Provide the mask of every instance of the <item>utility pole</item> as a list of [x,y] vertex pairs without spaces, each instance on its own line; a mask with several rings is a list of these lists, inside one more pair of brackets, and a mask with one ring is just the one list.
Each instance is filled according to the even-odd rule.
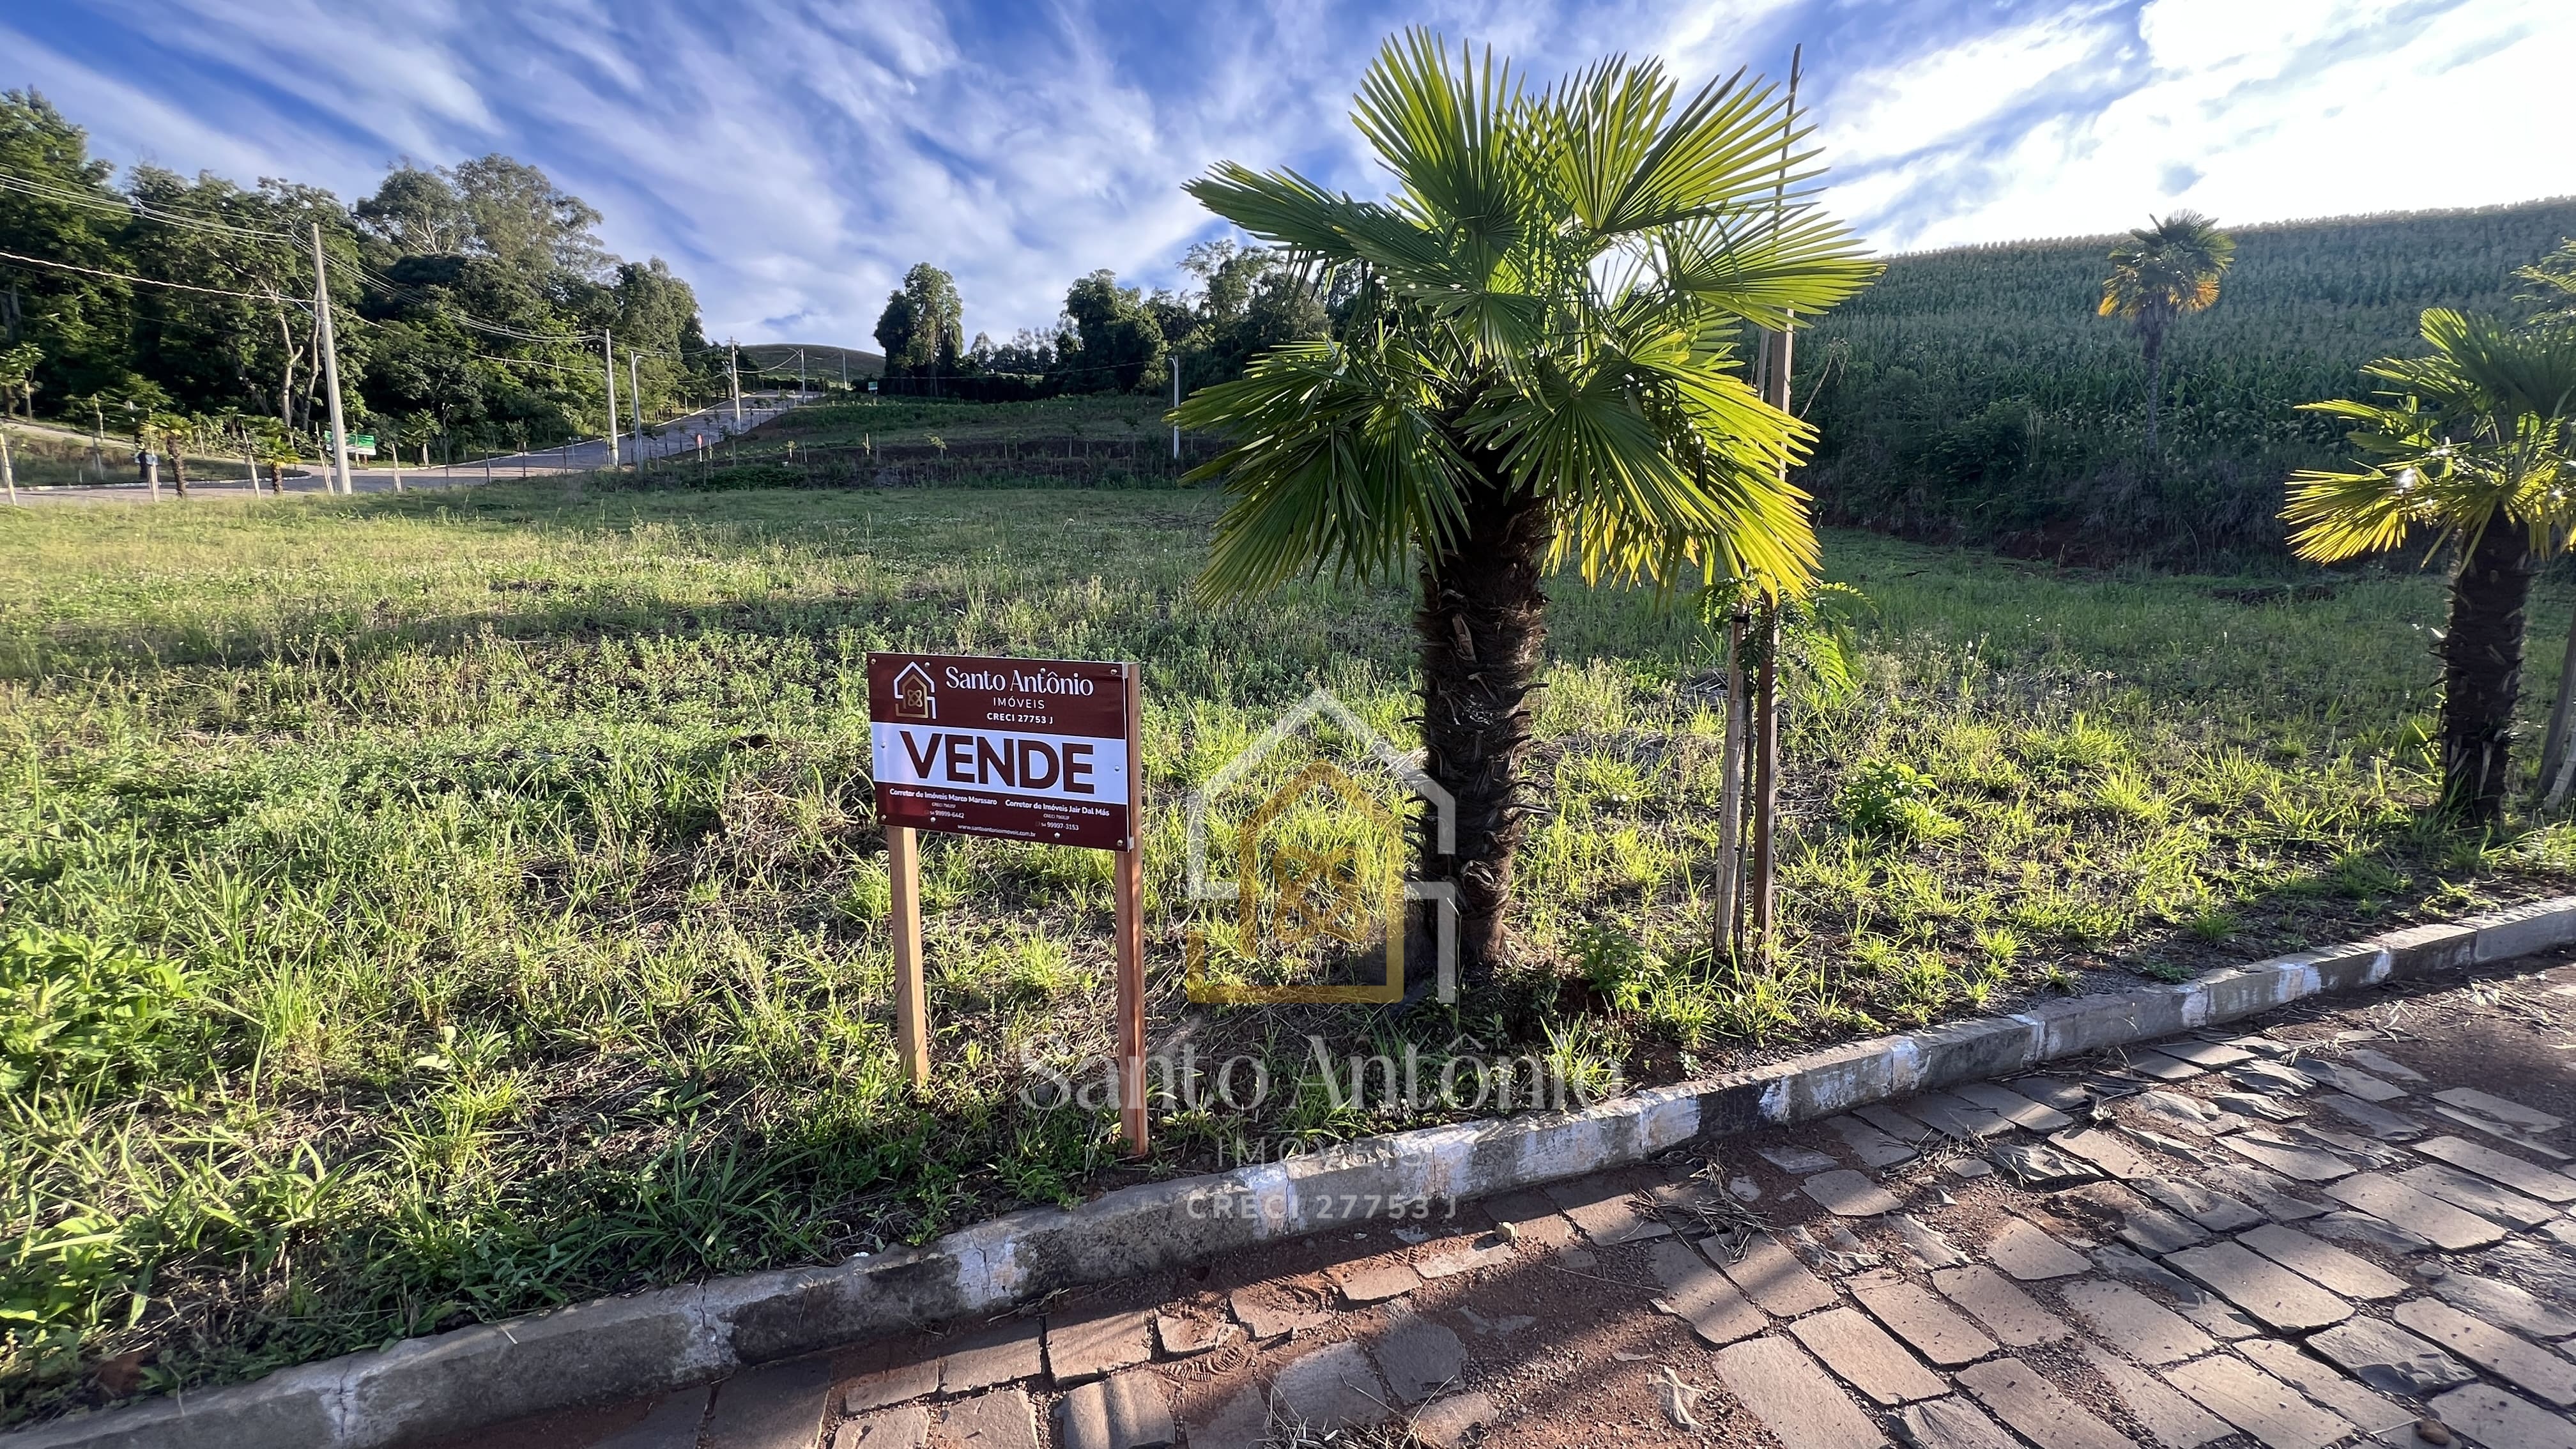
[[[1170,357],[1173,408],[1176,410],[1180,404],[1180,384],[1177,353]],[[1176,420],[1172,426],[1171,442],[1173,459],[1177,462],[1181,457],[1180,430]]]
[[608,466],[613,469],[619,465],[619,423],[617,415],[614,374],[613,335],[603,328],[603,353],[607,403],[606,407],[607,429],[606,437]]
[[806,353],[804,348],[800,346],[797,352],[799,367],[799,396],[801,401],[807,391]]
[[13,506],[18,502],[6,422],[0,422],[0,484],[5,484],[8,502]]
[[331,482],[334,489],[343,494],[354,494],[348,460],[348,450],[338,376],[332,316],[319,226],[317,221],[310,227],[317,278],[316,304],[325,369],[325,385],[328,396],[333,468]]
[[742,406],[738,367],[739,348],[730,337],[728,343],[729,352],[728,370],[732,401],[732,418],[735,429],[739,430],[742,423]]
[[629,352],[630,374],[630,400],[636,439],[635,445],[639,471],[643,467],[645,451],[645,423],[641,403],[640,380],[640,359],[636,351],[630,346]]

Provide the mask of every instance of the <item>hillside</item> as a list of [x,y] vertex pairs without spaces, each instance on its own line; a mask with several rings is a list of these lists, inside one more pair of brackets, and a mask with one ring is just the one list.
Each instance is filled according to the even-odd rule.
[[1895,257],[1882,281],[1801,338],[1799,390],[1824,437],[1806,478],[1829,518],[1913,535],[2000,543],[2017,551],[2100,558],[2146,555],[2167,562],[2279,552],[2281,484],[2289,470],[2338,460],[2340,428],[2294,409],[2298,402],[2362,392],[2356,366],[2379,354],[2419,351],[2417,314],[2430,305],[2513,312],[2511,273],[2576,234],[2576,197],[2474,210],[2351,217],[2234,228],[2240,247],[2218,303],[2168,334],[2163,464],[2149,467],[2142,444],[2145,373],[2134,334],[2122,323],[2094,315],[2111,236],[1994,245]]
[[816,384],[840,381],[843,357],[847,359],[848,376],[853,379],[880,377],[884,370],[883,354],[823,344],[766,343],[742,345],[739,350],[746,377],[756,368],[766,369],[772,378],[795,377],[800,352],[804,355],[807,380]]

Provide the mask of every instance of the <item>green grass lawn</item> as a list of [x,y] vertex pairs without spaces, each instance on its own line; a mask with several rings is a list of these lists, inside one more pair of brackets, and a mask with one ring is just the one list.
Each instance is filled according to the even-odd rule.
[[[1190,1008],[1179,991],[1183,931],[1216,918],[1181,895],[1181,797],[1319,683],[1405,742],[1412,638],[1403,593],[1319,584],[1216,610],[1189,594],[1219,500],[1176,491],[603,491],[550,481],[451,493],[0,513],[0,1156],[9,1257],[0,1268],[0,1390],[13,1420],[131,1387],[198,1384],[573,1298],[910,1242],[1008,1207],[1213,1164],[1237,1135],[1335,1137],[1456,1114],[1338,1106],[1302,1068],[1311,1031],[1341,1050],[1536,1051],[1589,1082],[1659,1080],[2135,974],[2159,976],[2566,888],[2576,832],[2462,841],[2422,825],[2438,579],[2364,573],[2304,602],[2222,597],[2265,581],[2085,575],[1850,534],[1828,539],[1830,572],[1865,591],[1858,690],[1792,710],[1782,959],[1739,971],[1704,953],[1717,748],[1705,639],[1646,595],[1557,585],[1516,966],[1456,1008]],[[1027,1107],[1025,1060],[1066,1066],[1112,1041],[1106,856],[934,839],[925,859],[938,1074],[917,1100],[894,1071],[882,843],[869,815],[863,654],[882,646],[1143,661],[1154,1029],[1265,1057],[1286,1087],[1255,1112],[1170,1110],[1149,1165],[1118,1165],[1107,1114]],[[2569,610],[2553,588],[2537,610],[2532,694],[2545,697]],[[1351,829],[1319,805],[1291,822],[1318,841]]]

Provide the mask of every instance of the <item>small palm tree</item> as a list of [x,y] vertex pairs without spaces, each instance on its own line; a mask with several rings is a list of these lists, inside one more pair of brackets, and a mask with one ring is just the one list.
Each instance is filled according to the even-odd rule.
[[2431,529],[2454,555],[2448,626],[2441,642],[2443,696],[2440,753],[2444,809],[2470,825],[2496,825],[2506,790],[2528,598],[2536,563],[2565,547],[2576,503],[2576,326],[2515,330],[2491,319],[2431,308],[2422,314],[2421,329],[2430,357],[2373,361],[2362,370],[2393,385],[2377,390],[2384,403],[2337,400],[2304,406],[2361,425],[2347,436],[2364,458],[2354,472],[2304,471],[2292,476],[2285,518],[2294,526],[2293,545],[2306,558],[2328,563],[2398,546],[2415,530]]
[[1198,200],[1313,273],[1339,271],[1364,300],[1337,340],[1283,343],[1254,361],[1240,380],[1199,391],[1174,416],[1229,443],[1196,477],[1222,477],[1231,496],[1200,583],[1213,596],[1250,595],[1325,569],[1365,579],[1415,572],[1426,772],[1454,797],[1454,852],[1423,839],[1421,872],[1459,889],[1465,963],[1488,968],[1499,953],[1508,909],[1549,573],[1570,561],[1586,581],[1643,581],[1661,589],[1731,580],[1774,595],[1805,586],[1818,556],[1803,494],[1785,480],[1811,433],[1746,385],[1741,347],[1750,332],[1821,312],[1866,285],[1876,271],[1850,236],[1807,202],[1796,121],[1774,90],[1733,77],[1681,100],[1659,64],[1611,58],[1538,93],[1489,56],[1450,59],[1438,37],[1416,30],[1386,43],[1362,82],[1354,119],[1397,185],[1386,202],[1327,192],[1295,173],[1222,164],[1187,188]]
[[2193,211],[2178,211],[2135,231],[2109,254],[2114,268],[2105,281],[2098,315],[2128,319],[2139,332],[2147,368],[2146,445],[2151,454],[2157,444],[2164,336],[2167,328],[2176,317],[2206,309],[2218,299],[2221,277],[2232,262],[2236,243],[2209,218]]

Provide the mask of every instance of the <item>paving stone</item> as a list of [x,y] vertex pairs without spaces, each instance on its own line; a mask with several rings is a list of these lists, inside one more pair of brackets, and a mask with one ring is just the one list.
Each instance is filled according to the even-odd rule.
[[2275,1221],[2295,1222],[2320,1216],[2333,1210],[2333,1204],[2315,1202],[2296,1194],[2287,1181],[2261,1168],[2222,1161],[2209,1166],[2203,1175],[2214,1186],[2242,1198]]
[[2278,1135],[2303,1145],[2321,1148],[2366,1168],[2382,1168],[2411,1163],[2415,1161],[2402,1147],[2345,1131],[2314,1118],[2280,1127]]
[[1575,1241],[1578,1235],[1572,1222],[1559,1213],[1552,1202],[1535,1192],[1522,1191],[1499,1195],[1485,1200],[1480,1204],[1492,1220],[1510,1227],[1515,1240],[1543,1248],[1562,1247]]
[[2576,1304],[2576,1256],[2556,1252],[2537,1244],[2507,1239],[2478,1256],[2478,1264],[2495,1275],[2509,1278],[2553,1301]]
[[2301,1063],[2300,1070],[2336,1088],[2341,1092],[2368,1103],[2382,1103],[2405,1098],[2409,1095],[2405,1089],[2350,1065],[2330,1061],[2308,1060]]
[[2125,1064],[2129,1069],[2163,1081],[2180,1081],[2203,1075],[2204,1069],[2192,1063],[2156,1050],[2139,1048],[2130,1050],[2126,1055]]
[[712,1386],[701,1386],[673,1393],[654,1402],[642,1419],[598,1441],[589,1449],[697,1449],[701,1430],[712,1395]]
[[2032,1074],[2007,1080],[2004,1085],[2027,1098],[2069,1113],[2089,1112],[2092,1105],[2092,1096],[2081,1084],[2063,1077],[2044,1074]]
[[2216,1232],[2234,1231],[2269,1221],[2265,1214],[2249,1205],[2218,1192],[2195,1180],[2179,1177],[2153,1177],[2136,1180],[2131,1186],[2158,1204],[2189,1217],[2203,1227]]
[[2136,1419],[2167,1449],[2191,1449],[2234,1432],[2228,1424],[2215,1418],[2183,1394],[2148,1373],[2089,1343],[2084,1350],[2087,1363],[2106,1381]]
[[2534,1227],[2558,1217],[2557,1209],[2471,1173],[2441,1164],[2429,1164],[2396,1174],[2396,1180],[2478,1215],[2522,1227]]
[[1801,1318],[1789,1326],[1792,1334],[1839,1376],[1879,1404],[1888,1406],[1947,1393],[1945,1380],[1923,1368],[1905,1348],[1856,1309],[1839,1308]]
[[2570,1161],[2570,1155],[2536,1139],[2507,1124],[2449,1105],[2437,1105],[2435,1111],[2443,1118],[2493,1137],[2523,1152],[2540,1157],[2554,1164],[2564,1164]]
[[1955,1368],[1994,1351],[1996,1342],[1931,1292],[1890,1272],[1858,1275],[1847,1283],[1855,1298],[1879,1320],[1934,1365]]
[[2024,1187],[2034,1190],[2047,1190],[2075,1183],[2098,1180],[2104,1176],[2102,1170],[2091,1162],[2045,1143],[2011,1142],[1995,1144],[1988,1149],[1988,1159],[2008,1172]]
[[932,1427],[931,1443],[938,1449],[1037,1449],[1040,1442],[1035,1412],[1028,1394],[1014,1386],[949,1403]]
[[2435,1100],[2490,1118],[2528,1133],[2548,1133],[2565,1125],[2565,1119],[2537,1110],[2517,1101],[2469,1088],[2451,1088],[2432,1093]]
[[2424,1128],[2413,1120],[2345,1093],[2329,1093],[2315,1099],[2318,1105],[2391,1142],[2403,1142],[2422,1135]]
[[847,1390],[844,1403],[847,1413],[859,1414],[935,1393],[941,1387],[941,1362],[940,1357],[908,1355],[902,1363],[890,1362],[892,1344],[883,1345],[862,1364],[863,1373]]
[[2124,1100],[2129,1112],[2144,1115],[2153,1121],[2198,1136],[2207,1136],[2219,1131],[2251,1125],[2247,1119],[2213,1109],[2197,1098],[2164,1090],[2150,1090]]
[[1951,1396],[1905,1406],[1895,1417],[1899,1438],[1915,1449],[2023,1449],[2020,1441],[1964,1397]]
[[2317,1237],[2370,1244],[2392,1254],[2401,1256],[2430,1249],[2432,1245],[2420,1236],[2370,1215],[2350,1210],[2339,1210],[2300,1224],[2302,1228]]
[[2233,1066],[2225,1074],[2234,1082],[2252,1092],[2274,1096],[2301,1096],[2317,1085],[2317,1079],[2303,1071],[2271,1061],[2253,1060]]
[[1832,1170],[1843,1165],[1840,1161],[1827,1154],[1803,1147],[1784,1145],[1756,1148],[1757,1155],[1775,1166],[1794,1175],[1803,1175]]
[[2270,1375],[2291,1386],[2306,1397],[2372,1435],[2412,1424],[2418,1417],[2417,1411],[2363,1385],[2333,1366],[2287,1342],[2268,1338],[2254,1338],[2239,1343],[2234,1347]]
[[1974,1105],[1992,1112],[2013,1126],[2036,1133],[2054,1132],[2073,1125],[2074,1119],[2064,1112],[2025,1096],[2001,1084],[1986,1082],[1962,1085],[1954,1089],[1954,1095]]
[[1074,1318],[1050,1317],[1045,1332],[1045,1352],[1051,1379],[1058,1388],[1074,1385],[1151,1359],[1152,1312],[1097,1314]]
[[807,1449],[817,1441],[830,1406],[833,1372],[830,1357],[819,1355],[764,1365],[738,1373],[719,1384],[700,1439],[706,1449]]
[[1771,1314],[1785,1318],[1829,1306],[1839,1301],[1834,1289],[1808,1271],[1793,1254],[1768,1235],[1752,1234],[1741,1257],[1731,1262],[1720,1261],[1719,1267],[1756,1306]]
[[1825,1120],[1823,1125],[1836,1133],[1856,1157],[1867,1167],[1884,1168],[1908,1161],[1918,1155],[1914,1148],[1856,1116],[1840,1115]]
[[[929,1442],[931,1409],[923,1405],[907,1405],[872,1413],[860,1418],[845,1421],[837,1427],[831,1442],[832,1449],[925,1449]],[[694,1446],[694,1435],[687,1444]]]
[[1347,1303],[1357,1306],[1381,1302],[1409,1294],[1421,1285],[1422,1279],[1409,1263],[1389,1258],[1375,1258],[1355,1263],[1336,1265],[1327,1270]]
[[1899,1213],[1889,1220],[1909,1254],[1926,1270],[1959,1266],[1969,1262],[1968,1255],[1946,1236],[1910,1214]]
[[2165,1175],[2172,1170],[2171,1165],[2141,1152],[2120,1136],[2106,1129],[2088,1128],[2056,1134],[2049,1139],[2055,1146],[2095,1164],[2112,1177],[2126,1179]]
[[2513,1284],[2465,1273],[2449,1272],[2430,1280],[2427,1286],[2444,1301],[2503,1329],[2542,1339],[2557,1339],[2576,1333],[2576,1318]]
[[2576,1404],[2576,1362],[2443,1303],[2419,1299],[2400,1304],[2393,1312],[2397,1323],[2535,1396],[2563,1409]]
[[2019,1348],[2059,1341],[2071,1336],[2071,1328],[1989,1265],[1980,1264],[1932,1273],[1935,1289],[1974,1317],[2005,1346]]
[[1320,1327],[1333,1321],[1334,1315],[1309,1302],[1277,1290],[1266,1290],[1257,1285],[1233,1291],[1227,1300],[1233,1316],[1253,1339],[1271,1339],[1302,1330]]
[[1805,1194],[1832,1213],[1847,1217],[1873,1217],[1896,1211],[1902,1206],[1901,1202],[1864,1173],[1848,1169],[1838,1169],[1809,1176],[1800,1184]]
[[2474,1379],[2476,1373],[2435,1345],[2384,1320],[2359,1316],[2307,1338],[2305,1346],[2340,1366],[2366,1384],[2388,1392],[2423,1398],[2442,1388]]
[[2459,1252],[2496,1242],[2504,1236],[2504,1230],[2485,1219],[2438,1200],[2388,1175],[2370,1173],[2356,1175],[2328,1185],[2326,1191],[2336,1199],[2420,1236],[2445,1252]]
[[2117,1208],[2123,1221],[2117,1237],[2140,1251],[2161,1256],[2204,1241],[2210,1236],[2200,1225],[2176,1214],[2137,1201],[2124,1191],[2123,1195],[2131,1200]]
[[1127,1372],[1087,1383],[1075,1389],[1058,1403],[1061,1449],[1164,1449],[1175,1441],[1176,1433],[1163,1385],[1151,1372]]
[[1427,1449],[1458,1449],[1475,1430],[1495,1423],[1500,1416],[1499,1407],[1491,1394],[1480,1390],[1440,1399],[1413,1417],[1410,1426],[1414,1438]]
[[1954,1093],[1944,1091],[1920,1094],[1904,1103],[1904,1110],[1944,1134],[1960,1140],[1981,1141],[2009,1133],[2015,1125],[2000,1114]]
[[2212,1106],[2243,1119],[2257,1119],[2274,1123],[2286,1123],[2302,1119],[2306,1114],[2304,1108],[2293,1105],[2288,1100],[2251,1093],[2228,1092],[2213,1094],[2207,1099]]
[[1964,1180],[1973,1180],[1992,1175],[1996,1169],[1988,1162],[1978,1158],[1959,1157],[1943,1163],[1943,1171]]
[[2250,1059],[2252,1054],[2244,1049],[2225,1042],[2184,1038],[2155,1043],[2155,1050],[2204,1069],[2216,1069],[2235,1065]]
[[2343,1054],[2346,1060],[2384,1080],[2404,1084],[2420,1084],[2428,1082],[2428,1078],[2408,1065],[2376,1049],[2356,1046],[2348,1048]]
[[1882,1104],[1871,1104],[1853,1109],[1853,1115],[1904,1143],[1919,1145],[1934,1134],[1931,1128],[1900,1111]]
[[2355,1432],[2353,1424],[2316,1406],[2287,1385],[2244,1362],[2221,1354],[2166,1370],[2166,1378],[2205,1407],[2260,1441],[2268,1449],[2321,1449]]
[[1426,1280],[1440,1280],[1482,1268],[1496,1266],[1509,1261],[1514,1253],[1512,1245],[1498,1236],[1492,1241],[1481,1244],[1470,1240],[1459,1240],[1412,1259],[1412,1268]]
[[2354,1165],[2330,1152],[2277,1139],[2256,1137],[2249,1133],[2237,1133],[2219,1139],[2224,1146],[2260,1166],[2299,1182],[2329,1183],[2356,1171]]
[[1156,1314],[1154,1322],[1155,1336],[1163,1354],[1175,1358],[1188,1357],[1219,1347],[1229,1335],[1230,1325],[1217,1321],[1190,1316]]
[[1783,1338],[1763,1336],[1734,1344],[1717,1352],[1716,1370],[1722,1383],[1787,1449],[1868,1449],[1888,1443],[1876,1426],[1795,1343]]
[[1278,1372],[1272,1388],[1279,1409],[1292,1421],[1320,1433],[1375,1424],[1388,1417],[1387,1395],[1360,1346],[1347,1340],[1307,1354]]
[[2237,1240],[2258,1253],[2344,1297],[2377,1300],[2398,1297],[2406,1291],[2406,1283],[2361,1258],[2285,1225],[2266,1225],[2238,1235]]
[[2416,1151],[2463,1170],[2477,1174],[2531,1198],[2555,1204],[2576,1203],[2576,1180],[2457,1136],[2441,1136],[2415,1145]]
[[1988,1259],[2016,1279],[2029,1282],[2083,1273],[2090,1266],[2087,1260],[2031,1223],[2019,1217],[2008,1216],[1985,1250]]
[[2088,1323],[2097,1339],[2116,1345],[2131,1356],[2151,1365],[2171,1364],[2215,1348],[2215,1342],[2184,1319],[2128,1286],[2087,1278],[2064,1286],[2063,1297],[2069,1309]]
[[1710,1345],[1723,1345],[1761,1332],[1769,1326],[1767,1317],[1748,1303],[1736,1287],[1693,1248],[1676,1238],[1656,1242],[1650,1253],[1650,1264],[1664,1291],[1658,1300],[1677,1316],[1690,1323],[1695,1333]]
[[1376,1341],[1371,1351],[1382,1376],[1398,1401],[1407,1405],[1419,1403],[1453,1385],[1465,1367],[1465,1347],[1454,1331],[1436,1320],[1420,1314],[1407,1314]]
[[1611,1245],[1668,1237],[1673,1229],[1658,1216],[1641,1212],[1637,1192],[1614,1181],[1599,1178],[1546,1186],[1545,1193],[1594,1244]]
[[2279,1331],[2301,1332],[2337,1323],[2352,1314],[2347,1301],[2232,1240],[2175,1253],[2166,1260],[2171,1267],[2207,1285],[2258,1321]]
[[2002,1421],[2043,1449],[2125,1449],[2127,1438],[2062,1394],[2022,1362],[2008,1355],[1960,1369],[1957,1379]]
[[2429,1406],[2445,1425],[2492,1449],[2576,1449],[2576,1421],[2549,1413],[2516,1396],[2483,1384],[2458,1389],[2430,1401]]
[[1041,1320],[1030,1318],[1007,1321],[953,1340],[940,1362],[941,1392],[953,1396],[1020,1379],[1036,1377],[1044,1371]]

